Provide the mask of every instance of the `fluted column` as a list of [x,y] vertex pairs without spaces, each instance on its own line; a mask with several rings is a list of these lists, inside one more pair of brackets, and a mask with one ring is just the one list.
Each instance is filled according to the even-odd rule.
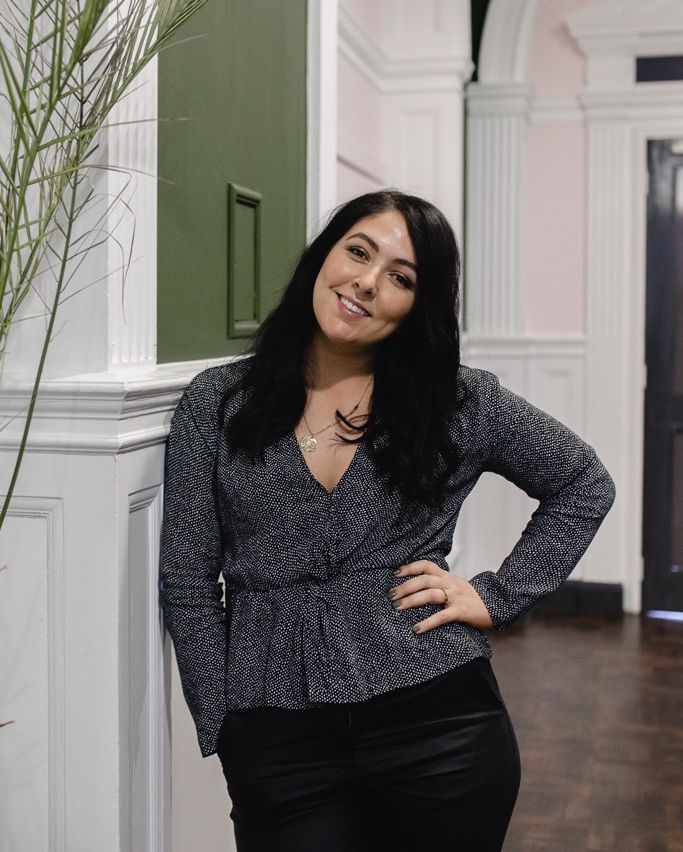
[[[636,193],[633,171],[633,134],[627,109],[621,106],[619,94],[583,95],[588,134],[587,213],[586,351],[585,368],[586,406],[586,432],[620,485],[621,510],[614,513],[610,523],[620,525],[615,534],[598,537],[588,556],[593,576],[607,582],[614,581],[627,563],[634,578],[639,574],[639,544],[632,538],[637,526],[628,523],[628,518],[640,517],[640,471],[642,467],[640,425],[618,415],[641,408],[644,350],[644,333],[634,334],[637,298],[628,292],[635,277],[633,271],[633,241],[630,237],[637,212]],[[625,601],[627,610],[633,611],[639,600],[639,590],[634,583],[625,587],[630,600]]]
[[528,84],[491,85],[472,83],[467,90],[468,131],[467,136],[467,173],[466,220],[467,238],[465,306],[466,328],[469,335],[515,335],[521,332],[520,285],[520,218],[522,179],[523,144],[530,107],[532,88]]
[[[157,59],[147,65],[136,82],[136,94],[124,98],[113,113],[107,133],[108,162],[124,171],[111,171],[106,174],[110,197],[114,197],[129,182],[128,191],[123,194],[129,208],[121,224],[126,246],[132,243],[132,255],[124,286],[122,274],[112,274],[107,291],[108,308],[107,313],[108,344],[106,354],[107,370],[124,369],[128,367],[154,367],[156,363],[156,322],[157,166]],[[108,270],[115,270],[127,261],[116,242],[110,241],[108,245]],[[109,220],[113,228],[123,211],[113,207]]]

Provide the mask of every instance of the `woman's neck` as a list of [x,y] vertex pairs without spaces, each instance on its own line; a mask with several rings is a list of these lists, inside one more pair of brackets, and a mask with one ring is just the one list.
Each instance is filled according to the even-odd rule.
[[314,335],[308,353],[308,382],[311,389],[323,391],[328,388],[340,386],[353,386],[359,382],[367,382],[373,374],[373,364],[372,351],[347,346],[330,344],[328,340],[320,335]]

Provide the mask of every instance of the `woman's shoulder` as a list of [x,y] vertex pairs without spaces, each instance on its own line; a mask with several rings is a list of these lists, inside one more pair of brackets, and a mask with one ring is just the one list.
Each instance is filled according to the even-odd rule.
[[223,416],[237,403],[241,395],[239,386],[248,369],[250,357],[229,360],[231,361],[216,364],[199,371],[186,386],[177,406],[175,416],[181,418],[186,411],[204,434],[215,433],[219,422],[219,412],[223,412]]
[[455,408],[450,429],[452,435],[463,446],[474,448],[484,444],[492,411],[497,404],[499,380],[495,373],[488,370],[461,363],[458,369],[458,404]]
[[461,363],[458,370],[458,380],[460,384],[466,391],[466,400],[476,405],[485,405],[491,402],[494,395],[501,385],[498,376],[491,371]]
[[208,403],[222,399],[226,392],[237,387],[247,372],[251,358],[248,356],[235,359],[220,364],[216,364],[206,368],[197,373],[187,385],[184,394],[188,402],[196,403],[201,405],[202,401]]

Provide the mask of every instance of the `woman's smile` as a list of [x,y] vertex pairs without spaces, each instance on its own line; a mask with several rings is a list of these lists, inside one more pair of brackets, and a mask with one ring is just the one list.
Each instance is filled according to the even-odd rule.
[[352,300],[339,293],[335,293],[338,299],[340,311],[342,315],[352,320],[360,320],[371,315],[367,310],[359,306]]
[[[316,279],[313,294],[313,308],[318,324],[318,333],[329,343],[369,350],[397,330],[414,306],[416,296],[417,272],[415,253],[405,220],[399,212],[391,210],[363,218],[356,222],[329,251]],[[370,323],[362,322],[367,319],[373,319]]]

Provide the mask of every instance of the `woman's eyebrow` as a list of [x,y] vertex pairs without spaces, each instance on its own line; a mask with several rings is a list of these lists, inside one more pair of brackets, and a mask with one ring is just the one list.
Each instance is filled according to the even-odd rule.
[[[379,247],[375,241],[367,235],[361,232],[358,232],[349,236],[348,239],[355,237],[359,237],[366,240],[373,249],[375,251],[379,251]],[[396,258],[391,262],[406,266],[417,272],[417,265],[405,259],[400,258]]]

